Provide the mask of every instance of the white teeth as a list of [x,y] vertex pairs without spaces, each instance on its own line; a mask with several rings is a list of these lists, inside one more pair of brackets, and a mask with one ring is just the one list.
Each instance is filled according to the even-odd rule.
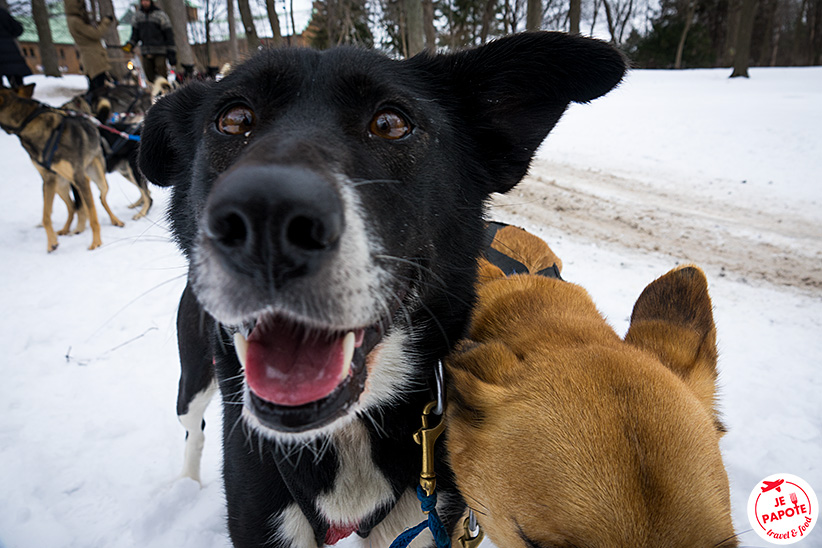
[[235,333],[233,338],[234,342],[235,351],[238,358],[242,367],[245,368],[247,351],[248,351],[248,342],[244,336],[240,332]]
[[351,364],[355,348],[355,336],[354,332],[348,332],[343,341],[343,369],[340,378],[341,381],[348,377],[351,368]]

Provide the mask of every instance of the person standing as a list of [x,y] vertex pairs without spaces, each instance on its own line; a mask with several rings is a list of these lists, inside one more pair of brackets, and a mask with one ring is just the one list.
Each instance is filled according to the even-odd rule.
[[86,7],[84,0],[64,0],[65,12],[69,31],[78,49],[83,70],[89,81],[89,93],[92,94],[106,84],[106,80],[110,78],[108,74],[111,68],[106,50],[102,42],[103,37],[115,19],[110,15],[106,16],[99,24],[93,21]]
[[167,78],[166,60],[173,66],[177,64],[176,50],[171,22],[167,14],[157,7],[152,0],[140,0],[139,9],[136,10],[131,38],[123,48],[129,54],[136,45],[140,45],[143,66],[148,81],[152,82],[159,77]]
[[2,77],[5,76],[9,83],[10,87],[14,88],[23,86],[23,77],[33,74],[21,54],[15,39],[23,33],[23,26],[15,19],[11,15],[5,8],[0,7],[0,85],[2,85]]

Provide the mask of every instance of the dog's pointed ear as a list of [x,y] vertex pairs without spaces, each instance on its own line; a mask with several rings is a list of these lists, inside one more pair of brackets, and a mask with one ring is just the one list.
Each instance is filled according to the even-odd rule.
[[195,152],[191,144],[197,142],[198,124],[194,118],[194,114],[213,82],[195,81],[168,95],[162,97],[149,109],[142,128],[139,158],[139,168],[150,182],[159,186],[170,186],[185,177],[193,159],[188,157]]
[[16,88],[18,96],[25,98],[33,98],[34,91],[36,83],[30,83]]
[[[706,277],[700,268],[688,265],[672,270],[646,287],[635,304],[625,341],[655,355],[659,361],[679,376],[703,404],[716,418],[715,399],[717,372],[717,358],[716,331]],[[722,429],[717,419],[718,429]]]
[[467,124],[467,130],[473,132],[480,150],[479,160],[486,164],[493,181],[489,192],[506,192],[519,182],[527,171],[535,151],[557,122],[570,102],[588,102],[607,93],[620,82],[626,72],[626,60],[620,52],[605,42],[576,35],[554,32],[529,32],[498,39],[481,47],[451,54],[434,56],[421,54],[408,61],[442,80],[446,87],[443,91],[454,103],[449,105]]

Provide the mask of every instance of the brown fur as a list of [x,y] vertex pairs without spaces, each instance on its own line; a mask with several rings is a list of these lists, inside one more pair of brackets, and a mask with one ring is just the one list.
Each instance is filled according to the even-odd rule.
[[[499,547],[703,548],[736,546],[730,514],[729,487],[718,444],[721,435],[714,407],[716,368],[715,330],[705,276],[696,266],[678,267],[648,286],[637,301],[626,339],[622,341],[599,313],[587,292],[577,285],[536,275],[505,275],[482,258],[479,295],[468,337],[447,361],[450,380],[447,437],[449,455],[459,487],[492,541]],[[557,262],[546,243],[519,229],[499,231],[493,247],[518,250],[538,259],[530,264],[522,256],[514,257],[536,271]]]
[[[0,123],[7,132],[17,135],[43,180],[44,205],[42,222],[47,234],[47,251],[54,251],[58,246],[57,235],[68,233],[75,209],[69,195],[70,185],[76,188],[83,205],[76,232],[81,232],[85,227],[86,216],[92,228],[92,242],[89,249],[94,249],[102,245],[99,222],[90,187],[89,177],[96,183],[100,191],[100,200],[115,227],[124,225],[114,214],[106,202],[108,186],[105,176],[105,165],[98,131],[90,121],[76,117],[68,117],[57,109],[50,109],[34,118],[23,129],[18,129],[29,114],[43,105],[35,100],[25,97],[25,91],[18,92],[14,90],[0,89]],[[65,130],[57,146],[51,167],[47,169],[36,162],[43,157],[44,149],[52,133],[65,118]],[[53,229],[51,216],[55,194],[61,197],[69,209],[69,217],[65,226],[57,234]]]

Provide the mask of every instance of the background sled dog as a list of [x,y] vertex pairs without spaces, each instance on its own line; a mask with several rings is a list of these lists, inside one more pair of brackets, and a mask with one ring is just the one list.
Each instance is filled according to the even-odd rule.
[[[20,96],[15,90],[0,89],[0,125],[8,133],[16,135],[43,179],[44,205],[42,222],[47,234],[47,251],[52,252],[58,247],[57,234],[63,235],[69,232],[75,209],[69,191],[70,185],[76,189],[82,202],[76,233],[84,231],[86,214],[92,230],[92,242],[89,249],[94,249],[102,245],[99,222],[89,182],[89,176],[96,183],[100,191],[100,200],[115,227],[124,225],[112,212],[107,202],[108,185],[105,176],[105,165],[98,130],[92,122],[83,118],[70,115],[32,99]],[[69,210],[68,220],[63,228],[56,233],[53,228],[51,218],[55,193],[61,197]]]

